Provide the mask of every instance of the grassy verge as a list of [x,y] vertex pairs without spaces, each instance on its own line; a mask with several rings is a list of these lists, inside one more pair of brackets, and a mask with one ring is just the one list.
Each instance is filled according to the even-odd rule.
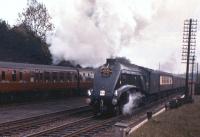
[[194,97],[195,101],[193,104],[187,104],[180,107],[176,109],[170,110],[163,113],[156,117],[155,117],[140,128],[135,131],[130,137],[200,137],[200,96],[196,96]]

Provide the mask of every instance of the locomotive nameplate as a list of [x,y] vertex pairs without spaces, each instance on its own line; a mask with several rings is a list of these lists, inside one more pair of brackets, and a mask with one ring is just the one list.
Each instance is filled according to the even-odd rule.
[[109,77],[112,73],[112,72],[111,68],[107,67],[102,67],[101,70],[101,75],[105,77]]

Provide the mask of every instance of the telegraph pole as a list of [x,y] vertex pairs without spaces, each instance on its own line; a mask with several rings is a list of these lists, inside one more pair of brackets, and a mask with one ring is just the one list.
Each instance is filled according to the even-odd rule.
[[198,62],[197,65],[197,70],[196,74],[197,72],[196,77],[196,83],[199,84],[198,81]]
[[197,20],[191,19],[187,20],[184,21],[183,40],[182,55],[182,63],[186,63],[186,72],[185,89],[185,97],[188,98],[189,94],[189,84],[188,86],[189,80],[189,65],[193,63],[194,60],[195,62],[195,54],[196,40],[197,24]]
[[190,94],[191,96],[193,92],[194,80],[194,76],[193,78],[194,74],[194,63],[195,59],[193,55],[192,64],[192,69],[191,76],[192,74],[191,79],[191,94]]

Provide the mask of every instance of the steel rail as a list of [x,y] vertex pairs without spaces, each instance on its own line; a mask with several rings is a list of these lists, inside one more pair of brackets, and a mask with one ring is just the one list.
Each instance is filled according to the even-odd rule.
[[9,135],[9,136],[15,134],[19,133],[23,131],[24,128],[25,132],[27,129],[33,129],[37,128],[42,125],[45,124],[53,122],[64,119],[65,118],[68,116],[75,114],[81,113],[87,111],[91,111],[91,108],[87,106],[81,106],[81,107],[70,109],[62,111],[55,112],[41,115],[33,117],[31,117],[19,120],[8,122],[0,124],[0,136]]

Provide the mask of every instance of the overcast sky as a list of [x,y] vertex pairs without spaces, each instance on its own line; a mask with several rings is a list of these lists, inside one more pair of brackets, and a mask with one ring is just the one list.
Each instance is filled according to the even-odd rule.
[[[178,73],[186,71],[184,65],[181,65],[181,54],[183,23],[185,19],[192,18],[200,20],[200,0],[53,0],[38,0],[44,3],[47,7],[52,17],[53,22],[55,25],[55,33],[53,37],[49,37],[48,41],[51,45],[50,50],[53,56],[54,62],[57,62],[64,59],[69,60],[73,60],[83,65],[99,65],[105,62],[105,59],[109,57],[124,56],[130,59],[133,63],[158,70],[159,62],[160,64],[160,69],[165,71]],[[26,6],[26,0],[0,0],[0,18],[7,21],[10,25],[15,25],[18,15]],[[200,50],[199,47],[200,42],[199,39],[199,33],[197,33],[197,53],[196,51],[197,61],[199,61]]]

